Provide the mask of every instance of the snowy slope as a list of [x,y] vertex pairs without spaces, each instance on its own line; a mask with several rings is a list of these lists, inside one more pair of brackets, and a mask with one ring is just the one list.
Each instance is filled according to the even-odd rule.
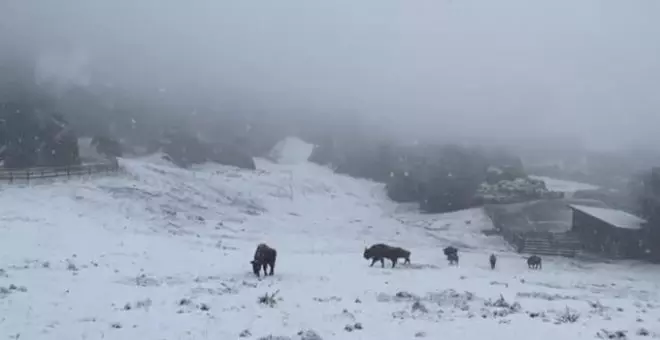
[[[386,199],[381,184],[332,174],[330,170],[311,164],[275,164],[259,159],[257,173],[209,164],[190,170],[178,169],[155,157],[120,162],[126,171],[117,176],[23,187],[4,187],[0,194],[0,269],[0,338],[15,339],[239,339],[239,334],[256,340],[267,335],[297,337],[299,331],[312,329],[324,339],[411,339],[416,338],[509,339],[535,333],[540,339],[593,338],[601,328],[627,330],[632,338],[641,326],[658,332],[657,275],[645,265],[580,264],[558,259],[544,259],[544,271],[529,271],[519,255],[508,253],[500,239],[483,236],[479,230],[492,227],[479,209],[446,215],[420,215],[396,212],[397,206]],[[392,268],[369,267],[361,255],[365,245],[378,242],[394,243],[412,250],[412,265]],[[252,275],[248,263],[258,242],[267,242],[278,250],[276,275],[259,280]],[[449,268],[439,248],[451,244],[461,247],[461,266]],[[576,323],[554,324],[564,316],[567,305],[581,314]],[[257,303],[258,296],[278,291],[273,307]],[[493,251],[501,256],[496,271],[487,268],[487,256]],[[501,295],[509,302],[519,302],[520,308],[494,303]]]

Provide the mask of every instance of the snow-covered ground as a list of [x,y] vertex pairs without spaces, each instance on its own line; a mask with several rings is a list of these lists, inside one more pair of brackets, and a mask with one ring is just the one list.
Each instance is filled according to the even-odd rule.
[[[258,159],[256,173],[211,164],[184,171],[153,157],[120,161],[126,171],[116,176],[22,187],[5,186],[0,193],[0,339],[259,339],[273,334],[272,339],[314,339],[306,330],[312,330],[323,339],[520,339],[593,339],[602,329],[627,331],[632,339],[641,330],[651,336],[660,331],[657,269],[650,265],[580,263],[564,259],[544,259],[543,271],[531,271],[519,255],[509,252],[501,239],[483,236],[480,230],[492,228],[480,209],[445,215],[418,215],[412,212],[397,212],[397,206],[386,199],[382,185],[333,174],[330,170],[309,163],[275,164]],[[361,258],[364,246],[379,242],[395,244],[412,250],[412,265],[380,268]],[[257,279],[248,264],[258,243],[265,242],[279,250],[275,276]],[[451,244],[460,247],[460,267],[449,267],[440,248]],[[496,270],[488,269],[488,256],[493,252],[500,255]],[[257,302],[261,295],[278,292],[269,304]]]
[[545,182],[548,190],[553,191],[569,193],[573,193],[577,191],[584,190],[595,190],[600,187],[589,184],[571,181],[562,180],[548,177],[538,176],[528,176],[531,178],[541,180]]

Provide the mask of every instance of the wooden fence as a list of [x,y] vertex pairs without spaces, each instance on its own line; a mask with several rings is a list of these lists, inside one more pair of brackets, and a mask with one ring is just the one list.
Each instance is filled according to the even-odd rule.
[[40,167],[20,169],[0,169],[0,182],[6,182],[10,183],[19,182],[29,182],[37,179],[60,178],[64,177],[69,178],[96,174],[117,172],[119,168],[118,160],[110,160],[106,162],[58,167]]
[[580,252],[581,244],[577,236],[570,232],[559,233],[545,232],[538,232],[528,231],[530,232],[502,230],[502,235],[505,240],[514,247],[515,251],[519,253],[524,253],[538,255],[563,256],[568,257],[576,257]]
[[548,229],[542,224],[533,222],[529,220],[529,211],[526,212],[519,208],[531,203],[523,203],[525,204],[496,205],[489,205],[485,206],[485,211],[492,221],[496,231],[519,253],[523,253],[539,255],[561,256],[574,257],[579,254],[581,246],[580,242],[576,235],[569,231],[559,231],[537,230],[537,228],[542,229]]

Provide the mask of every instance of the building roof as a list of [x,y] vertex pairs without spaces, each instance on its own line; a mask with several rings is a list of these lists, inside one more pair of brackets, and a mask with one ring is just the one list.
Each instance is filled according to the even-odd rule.
[[647,223],[644,219],[620,210],[611,209],[607,208],[593,207],[582,205],[568,205],[573,209],[591,216],[615,227],[625,229],[641,229],[644,223]]

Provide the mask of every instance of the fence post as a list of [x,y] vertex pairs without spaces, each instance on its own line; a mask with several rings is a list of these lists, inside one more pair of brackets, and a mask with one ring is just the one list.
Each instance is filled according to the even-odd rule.
[[67,166],[66,169],[67,179],[70,179],[70,166]]
[[14,176],[13,171],[10,171],[9,174],[9,180],[10,178],[9,182],[12,183],[13,183],[14,179]]
[[29,184],[30,181],[30,171],[28,170],[26,170],[26,179]]

